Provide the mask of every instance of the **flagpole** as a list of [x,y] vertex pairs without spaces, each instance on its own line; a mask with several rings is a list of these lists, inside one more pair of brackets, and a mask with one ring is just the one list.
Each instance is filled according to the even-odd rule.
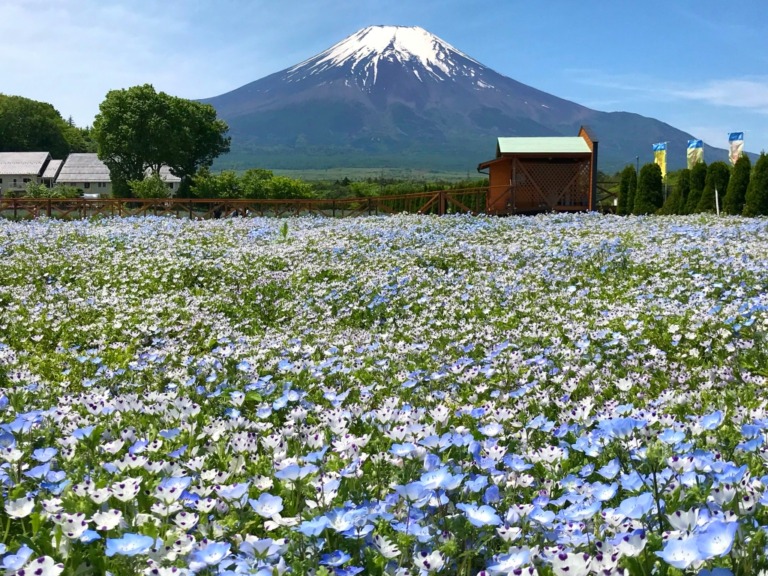
[[715,187],[715,191],[716,209],[716,214],[719,218],[720,213],[719,204],[719,196],[718,192],[717,187]]

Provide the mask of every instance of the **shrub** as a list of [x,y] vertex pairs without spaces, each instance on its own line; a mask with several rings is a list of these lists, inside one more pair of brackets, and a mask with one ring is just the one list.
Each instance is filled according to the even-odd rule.
[[636,215],[653,214],[663,205],[663,183],[661,169],[656,163],[650,163],[643,166],[638,179],[637,190],[635,196],[634,205],[632,213]]
[[171,191],[167,185],[157,173],[153,173],[142,180],[133,180],[128,183],[134,196],[138,198],[167,198],[171,196]]
[[764,151],[758,159],[751,176],[746,195],[746,199],[743,213],[745,216],[768,215],[768,156]]
[[744,208],[747,190],[749,185],[751,168],[751,161],[747,155],[742,155],[737,161],[733,169],[732,175],[729,181],[727,191],[722,203],[723,211],[728,214],[741,214]]
[[719,161],[711,163],[707,170],[705,181],[705,185],[696,208],[696,212],[714,212],[716,208],[716,192],[719,196],[719,202],[721,202],[726,193],[730,176],[730,167],[724,162]]

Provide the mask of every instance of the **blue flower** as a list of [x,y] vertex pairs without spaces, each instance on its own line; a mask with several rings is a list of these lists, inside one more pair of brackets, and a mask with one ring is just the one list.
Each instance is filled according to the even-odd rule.
[[351,559],[351,556],[347,553],[341,550],[337,550],[331,553],[322,555],[320,560],[320,564],[335,567],[340,566],[347,562]]
[[497,526],[502,523],[501,519],[497,514],[493,507],[486,505],[478,506],[473,504],[461,503],[456,506],[456,508],[463,511],[468,520],[472,525],[477,527],[490,526]]
[[716,557],[722,557],[730,552],[734,542],[736,533],[739,527],[738,522],[725,522],[717,520],[708,524],[703,531],[697,535],[697,543],[700,551],[706,560]]
[[719,427],[722,423],[724,419],[724,414],[721,409],[710,414],[701,417],[700,422],[701,427],[705,430],[713,430]]
[[657,551],[655,554],[674,567],[684,570],[693,565],[697,565],[705,560],[698,548],[696,538],[691,537],[680,540],[675,539],[668,541],[662,551]]
[[140,534],[126,533],[120,539],[107,539],[106,546],[106,556],[111,557],[115,555],[133,556],[146,553],[154,546],[155,542],[154,538]]
[[265,518],[271,518],[278,514],[283,510],[283,499],[279,496],[274,496],[268,493],[262,493],[257,500],[250,499],[249,502],[256,513]]
[[616,511],[621,514],[629,518],[637,520],[642,518],[649,512],[650,512],[654,505],[653,495],[649,492],[645,492],[635,497],[629,497],[622,501]]
[[214,566],[220,564],[229,553],[231,544],[223,542],[208,542],[203,547],[193,551],[190,555],[189,568],[195,571],[201,570],[209,566]]

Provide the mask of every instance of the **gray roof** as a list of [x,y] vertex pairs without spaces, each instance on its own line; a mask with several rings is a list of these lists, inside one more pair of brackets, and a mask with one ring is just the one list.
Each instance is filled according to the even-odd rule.
[[13,175],[34,175],[41,176],[50,157],[50,152],[0,152],[0,174]]
[[111,182],[109,170],[105,164],[99,160],[96,153],[74,153],[68,155],[55,181],[60,183]]
[[181,178],[178,177],[171,174],[169,166],[162,166],[160,170],[160,176],[163,181],[167,183],[174,182],[181,182]]
[[43,178],[50,179],[55,179],[61,167],[63,160],[52,159],[49,162],[43,174]]
[[589,154],[591,151],[586,141],[580,136],[574,137],[502,137],[498,138],[498,154],[553,154],[564,153],[568,154],[581,153]]

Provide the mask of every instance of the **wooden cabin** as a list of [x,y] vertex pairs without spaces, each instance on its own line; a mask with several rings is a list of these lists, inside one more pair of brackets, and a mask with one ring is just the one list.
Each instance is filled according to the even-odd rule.
[[531,214],[554,211],[569,212],[595,210],[597,202],[597,160],[598,144],[587,128],[582,127],[576,137],[498,137],[495,159],[478,164],[478,172],[488,170],[489,186],[486,209],[488,214]]

